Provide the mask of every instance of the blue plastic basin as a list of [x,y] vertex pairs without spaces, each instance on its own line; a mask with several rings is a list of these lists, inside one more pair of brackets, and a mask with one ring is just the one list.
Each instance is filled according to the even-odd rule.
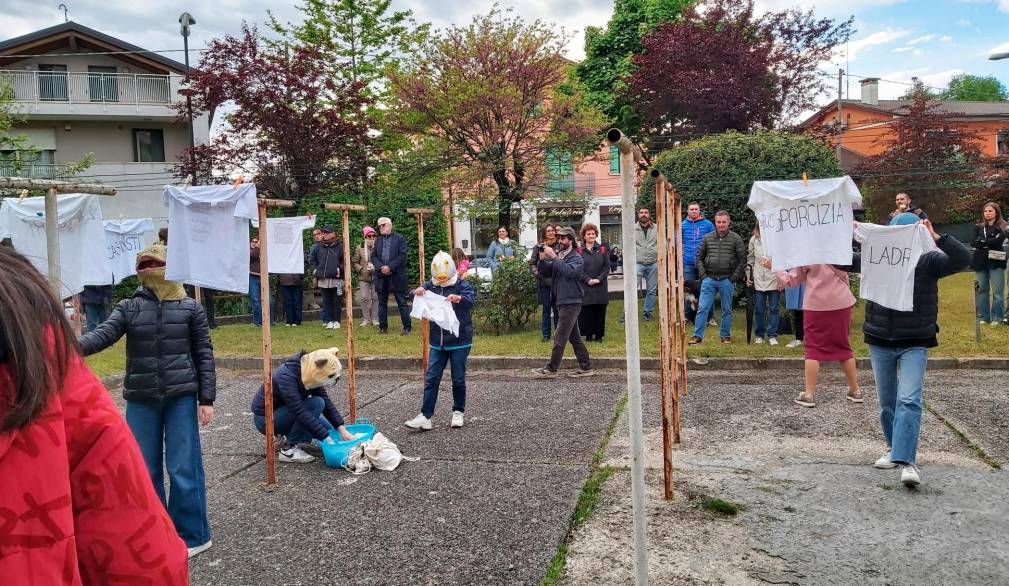
[[356,445],[362,442],[371,440],[376,432],[376,427],[365,420],[358,419],[354,424],[346,425],[347,431],[352,435],[361,433],[365,434],[357,439],[349,441],[342,441],[337,429],[329,429],[330,437],[334,440],[335,444],[320,443],[326,465],[332,468],[342,468],[346,466],[350,451]]

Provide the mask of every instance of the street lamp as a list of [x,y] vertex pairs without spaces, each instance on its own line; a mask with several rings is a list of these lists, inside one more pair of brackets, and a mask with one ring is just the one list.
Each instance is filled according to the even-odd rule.
[[1009,52],[1002,52],[998,53],[994,53],[989,56],[989,60],[995,61],[1004,59],[1009,58]]
[[[190,73],[190,68],[188,42],[188,38],[190,34],[190,26],[196,24],[196,20],[186,11],[179,16],[180,32],[183,38],[184,46],[185,63],[187,79]],[[195,163],[193,151],[195,144],[194,125],[191,101],[191,92],[187,91],[186,94],[187,108],[187,112],[189,120],[189,140],[191,164],[191,170],[195,170]]]

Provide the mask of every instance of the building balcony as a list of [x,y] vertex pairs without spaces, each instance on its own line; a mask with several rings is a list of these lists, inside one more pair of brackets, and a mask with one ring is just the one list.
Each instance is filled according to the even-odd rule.
[[31,179],[60,180],[66,179],[71,176],[66,165],[58,164],[48,164],[26,163],[18,165],[7,162],[0,161],[0,177],[17,177]]
[[174,120],[178,115],[171,105],[180,98],[178,92],[182,78],[174,75],[18,70],[0,70],[0,91],[10,96],[16,113],[35,119],[62,119],[85,118],[112,119],[123,117],[156,118]]

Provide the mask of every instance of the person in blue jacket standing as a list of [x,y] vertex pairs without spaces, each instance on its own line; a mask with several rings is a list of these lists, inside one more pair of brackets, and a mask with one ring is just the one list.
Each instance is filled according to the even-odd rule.
[[497,238],[489,246],[486,255],[491,267],[492,271],[497,269],[502,259],[510,258],[515,256],[515,246],[509,237],[507,228],[502,226],[497,229]]
[[463,427],[466,396],[466,364],[472,347],[473,325],[471,314],[476,302],[475,291],[469,283],[457,275],[455,263],[449,255],[441,251],[432,259],[431,268],[432,279],[413,291],[415,296],[423,296],[429,291],[447,298],[459,322],[458,335],[439,327],[433,320],[429,321],[430,345],[429,364],[425,377],[425,384],[421,412],[414,418],[404,424],[410,428],[430,431],[443,372],[447,365],[451,364],[453,400],[451,428]]
[[715,230],[714,224],[703,216],[698,202],[693,201],[688,204],[687,215],[682,224],[684,280],[697,280],[698,276],[696,266],[696,260],[697,252],[705,235]]

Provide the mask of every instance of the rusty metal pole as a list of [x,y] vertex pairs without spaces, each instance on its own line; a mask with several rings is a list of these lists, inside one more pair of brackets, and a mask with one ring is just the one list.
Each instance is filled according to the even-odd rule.
[[660,175],[655,184],[655,207],[657,235],[659,323],[660,396],[661,410],[664,499],[669,500],[673,499],[672,466],[672,401],[674,381],[672,363],[672,331],[670,297],[671,288],[674,284],[670,278],[670,248],[669,243],[670,215],[666,199],[666,183]]

